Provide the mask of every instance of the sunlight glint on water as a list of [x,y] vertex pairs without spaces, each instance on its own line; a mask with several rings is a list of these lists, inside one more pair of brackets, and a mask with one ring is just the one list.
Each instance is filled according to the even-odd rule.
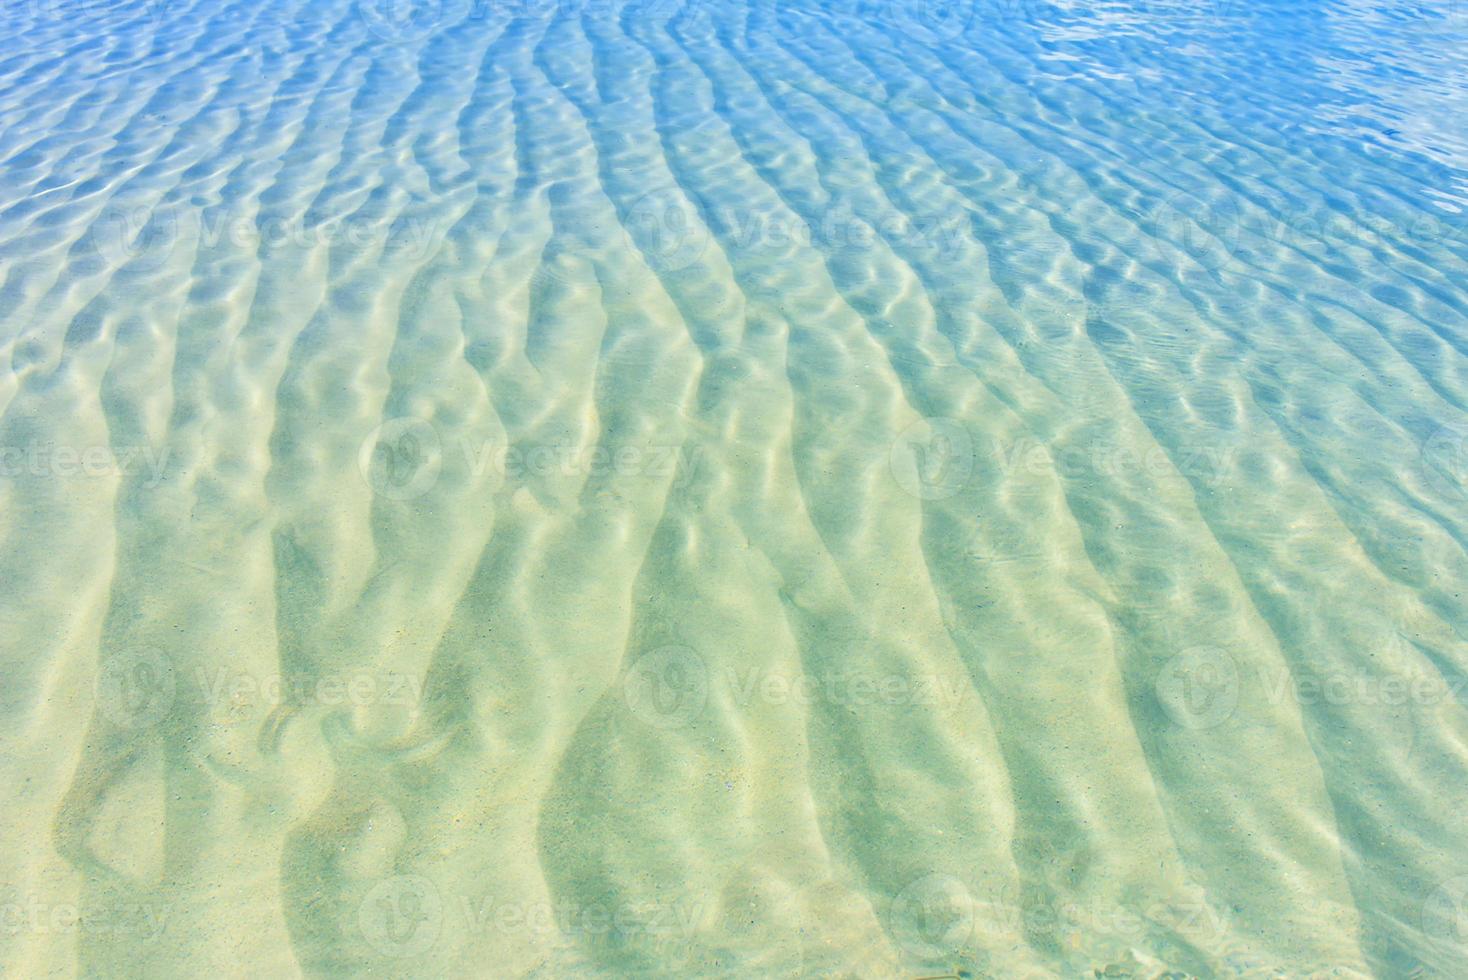
[[1468,279],[1468,9],[1461,0],[1061,0],[18,0],[0,16],[0,708],[0,972],[7,976],[1454,977],[1468,976]]

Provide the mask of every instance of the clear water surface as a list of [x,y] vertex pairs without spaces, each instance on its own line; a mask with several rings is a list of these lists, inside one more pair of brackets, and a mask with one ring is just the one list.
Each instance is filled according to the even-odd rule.
[[1468,215],[1468,6],[1457,0],[7,0],[0,17],[0,752],[0,974],[18,977],[1468,977]]

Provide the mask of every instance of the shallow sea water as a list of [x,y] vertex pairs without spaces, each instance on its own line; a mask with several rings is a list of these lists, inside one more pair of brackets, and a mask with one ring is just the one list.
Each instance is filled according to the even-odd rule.
[[1468,977],[1468,5],[1450,1],[1069,0],[9,0],[0,18],[0,971],[13,977],[1272,977]]

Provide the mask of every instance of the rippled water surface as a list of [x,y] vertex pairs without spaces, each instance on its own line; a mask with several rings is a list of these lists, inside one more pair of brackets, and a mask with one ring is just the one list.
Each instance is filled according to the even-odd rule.
[[10,0],[0,20],[0,967],[4,977],[1468,977],[1468,9],[1457,0]]

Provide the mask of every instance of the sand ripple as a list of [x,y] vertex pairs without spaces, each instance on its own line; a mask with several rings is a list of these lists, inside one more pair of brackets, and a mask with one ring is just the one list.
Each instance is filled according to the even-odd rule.
[[1461,976],[1468,972],[1468,604],[1468,271],[1465,23],[1449,5],[895,2],[757,0],[31,1],[0,14],[0,406],[0,618],[5,629],[0,971],[22,976]]

